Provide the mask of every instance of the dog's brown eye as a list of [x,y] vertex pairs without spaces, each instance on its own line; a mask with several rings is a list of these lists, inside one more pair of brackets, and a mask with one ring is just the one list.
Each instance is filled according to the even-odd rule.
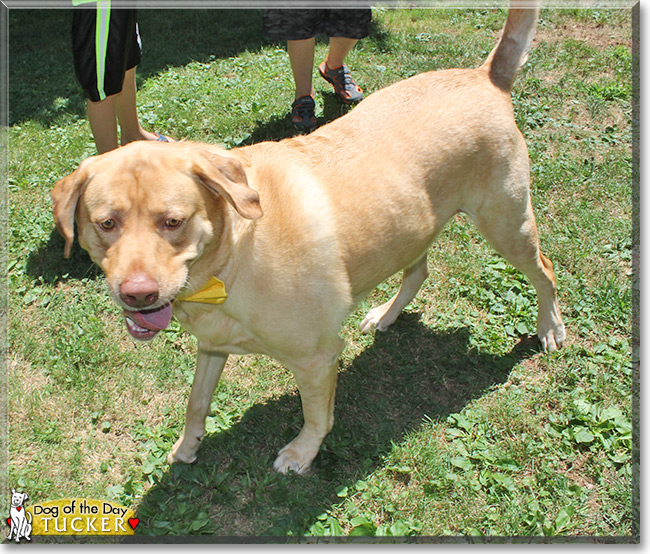
[[108,219],[101,222],[100,221],[100,225],[103,229],[108,231],[114,229],[116,224],[114,219]]
[[165,226],[168,228],[173,229],[178,227],[182,224],[183,220],[174,218],[170,218],[165,221]]

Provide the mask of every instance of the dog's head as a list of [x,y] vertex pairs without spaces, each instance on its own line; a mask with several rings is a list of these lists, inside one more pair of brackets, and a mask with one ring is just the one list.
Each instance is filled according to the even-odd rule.
[[126,312],[128,330],[136,339],[150,339],[171,321],[171,303],[187,282],[190,266],[202,253],[207,246],[217,243],[232,208],[234,216],[253,220],[262,216],[258,193],[248,186],[245,172],[239,161],[223,152],[217,153],[192,143],[166,143],[142,141],[84,160],[74,172],[58,182],[52,192],[53,208],[56,225],[65,240],[64,257],[70,256],[76,226],[79,243],[105,273],[110,291],[115,300]]

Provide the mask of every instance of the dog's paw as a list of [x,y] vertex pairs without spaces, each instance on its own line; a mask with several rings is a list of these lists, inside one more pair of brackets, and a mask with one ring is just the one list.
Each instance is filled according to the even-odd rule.
[[391,303],[389,302],[385,304],[372,309],[368,312],[366,316],[359,326],[360,330],[364,333],[368,333],[375,329],[382,332],[387,330],[396,320],[399,315],[399,312],[393,315],[390,310]]
[[199,441],[195,441],[198,443],[195,448],[189,447],[183,437],[180,438],[172,448],[167,458],[168,464],[180,463],[191,464],[196,461]]
[[304,475],[309,472],[311,463],[315,455],[303,455],[289,444],[279,451],[279,454],[274,463],[274,469],[279,472],[284,474],[293,473]]
[[561,348],[566,340],[566,332],[564,324],[560,322],[560,324],[547,327],[546,329],[538,329],[538,337],[541,343],[543,350],[549,353],[551,353]]
[[175,463],[180,463],[191,464],[195,462],[197,458],[196,454],[192,456],[187,456],[179,455],[178,453],[170,452],[167,458],[167,462],[170,466]]

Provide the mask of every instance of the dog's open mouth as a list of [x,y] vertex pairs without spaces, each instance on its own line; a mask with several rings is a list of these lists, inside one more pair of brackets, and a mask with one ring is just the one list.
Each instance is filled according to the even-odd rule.
[[172,305],[169,303],[159,308],[152,310],[133,311],[127,310],[124,311],[126,324],[128,332],[135,338],[139,340],[150,340],[156,336],[158,332],[168,327],[171,321],[172,315]]

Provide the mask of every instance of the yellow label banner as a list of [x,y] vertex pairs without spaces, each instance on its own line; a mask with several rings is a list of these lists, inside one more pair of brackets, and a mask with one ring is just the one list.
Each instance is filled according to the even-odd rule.
[[133,510],[112,502],[103,500],[77,498],[43,502],[28,507],[24,510],[32,516],[32,535],[56,536],[61,535],[134,535],[139,522]]

